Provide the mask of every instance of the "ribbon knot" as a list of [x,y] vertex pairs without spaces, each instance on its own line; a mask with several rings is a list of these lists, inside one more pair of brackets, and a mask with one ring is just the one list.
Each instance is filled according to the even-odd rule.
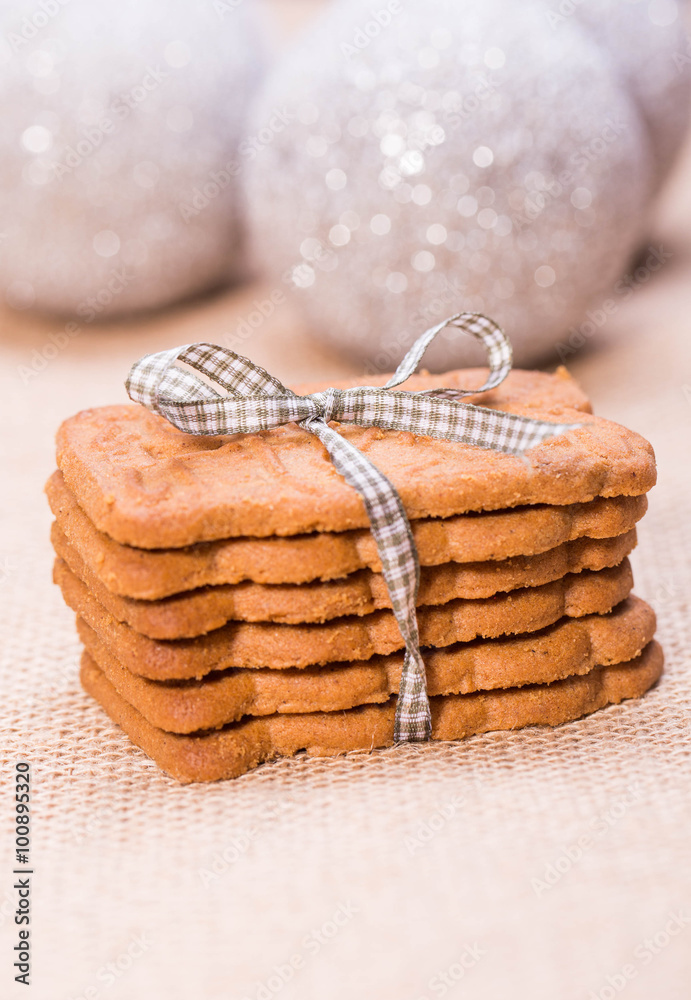
[[[146,356],[134,364],[125,383],[130,397],[166,419],[185,433],[214,435],[261,432],[294,421],[322,441],[337,471],[361,495],[378,549],[391,606],[404,641],[405,654],[396,710],[394,737],[396,741],[427,740],[431,735],[431,718],[424,664],[420,650],[416,606],[420,568],[410,525],[399,494],[386,476],[360,451],[328,424],[333,420],[433,436],[518,455],[546,439],[581,426],[547,422],[461,402],[463,396],[481,393],[497,386],[511,370],[512,348],[502,329],[481,314],[460,313],[421,334],[384,387],[363,386],[345,390],[332,388],[300,397],[259,366],[228,349],[203,342]],[[488,351],[489,377],[479,389],[438,389],[421,392],[392,391],[414,373],[429,343],[449,325],[478,338]]]
[[327,424],[331,421],[340,419],[340,415],[342,412],[342,398],[344,394],[342,390],[331,387],[311,395],[304,398],[313,401],[316,405],[314,416],[320,418]]

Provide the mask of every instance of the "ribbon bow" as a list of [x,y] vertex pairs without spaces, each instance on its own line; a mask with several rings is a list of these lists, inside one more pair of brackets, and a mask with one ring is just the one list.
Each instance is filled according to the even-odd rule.
[[[548,438],[580,426],[547,422],[460,402],[461,397],[489,390],[499,385],[511,369],[512,352],[509,340],[494,322],[480,314],[462,313],[450,317],[420,336],[384,387],[365,386],[344,390],[332,388],[300,397],[260,367],[229,349],[206,343],[188,345],[143,357],[132,367],[126,382],[129,397],[162,416],[184,433],[216,435],[260,432],[294,421],[318,437],[327,450],[336,469],[362,497],[378,549],[391,604],[406,647],[396,711],[394,737],[396,741],[428,740],[432,733],[424,663],[420,651],[416,609],[419,575],[417,552],[407,516],[397,490],[372,462],[328,424],[330,420],[409,431],[518,455]],[[441,331],[450,325],[475,337],[487,348],[490,374],[480,389],[437,389],[421,392],[391,391],[415,372],[427,347]]]

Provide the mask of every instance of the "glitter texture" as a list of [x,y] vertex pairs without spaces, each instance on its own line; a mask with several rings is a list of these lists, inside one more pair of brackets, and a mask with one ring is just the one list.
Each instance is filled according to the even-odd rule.
[[0,229],[0,296],[11,304],[55,313],[84,315],[84,302],[100,293],[101,315],[165,304],[244,273],[239,244],[239,172],[247,103],[256,89],[263,62],[250,4],[243,4],[222,18],[212,4],[192,5],[176,0],[122,0],[118,4],[20,1],[3,5],[0,15],[0,69],[3,81],[4,120],[0,140]]
[[[686,128],[691,59],[687,52],[680,24],[646,4],[614,2],[576,5],[570,15],[551,24],[546,4],[527,1],[515,6],[496,0],[436,0],[406,5],[375,31],[369,0],[341,0],[329,9],[269,80],[254,112],[252,130],[264,123],[273,107],[286,106],[296,117],[245,173],[254,257],[275,284],[300,258],[300,246],[308,234],[329,252],[312,259],[313,280],[295,295],[314,334],[361,360],[392,369],[420,331],[457,310],[483,310],[504,324],[514,343],[518,364],[530,364],[546,356],[559,336],[593,304],[608,296],[646,232],[647,208]],[[431,368],[453,367],[472,357],[454,337],[433,345],[428,362]],[[349,211],[365,222],[345,240],[343,217]],[[307,232],[299,222],[307,210],[316,224]],[[298,109],[314,107],[307,124]]]

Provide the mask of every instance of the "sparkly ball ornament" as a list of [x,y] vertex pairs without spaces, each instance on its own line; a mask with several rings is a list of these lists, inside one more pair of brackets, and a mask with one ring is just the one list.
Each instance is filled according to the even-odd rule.
[[262,59],[250,4],[222,3],[189,4],[183,0],[22,0],[5,6],[0,16],[0,73],[4,112],[0,143],[0,293],[12,306],[76,315],[87,321],[131,309],[158,306],[225,281],[240,273],[238,182],[243,154],[240,148],[247,103],[259,82]]
[[[391,370],[420,331],[455,311],[486,311],[509,330],[519,365],[554,357],[554,345],[570,327],[610,298],[616,309],[617,282],[645,233],[651,199],[686,129],[690,60],[673,59],[685,50],[675,5],[666,0],[589,4],[456,0],[340,0],[267,82],[250,128],[257,130],[277,104],[288,109],[294,119],[245,174],[254,257],[276,283],[290,281],[314,334],[378,370]],[[450,330],[424,359],[431,368],[443,369],[475,358]]]
[[[587,2],[579,4],[577,17],[591,37],[607,49],[627,89],[633,98],[652,140],[651,149],[657,180],[663,181],[679,144],[688,129],[688,90],[691,71],[691,46],[689,37],[683,29],[679,0],[599,0],[594,4]],[[557,7],[550,21],[557,30],[566,20]]]

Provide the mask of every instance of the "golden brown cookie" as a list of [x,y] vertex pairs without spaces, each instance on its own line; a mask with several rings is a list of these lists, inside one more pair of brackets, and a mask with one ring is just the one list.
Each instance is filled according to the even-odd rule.
[[[121,696],[157,728],[180,733],[217,728],[247,715],[257,716],[280,713],[332,712],[363,704],[384,702],[398,692],[403,661],[401,653],[346,664],[279,671],[263,669],[218,671],[199,681],[165,682],[148,680],[132,673],[119,663],[94,631],[78,616],[77,627],[86,650]],[[655,616],[652,608],[632,595],[610,613],[575,619],[566,618],[539,632],[505,639],[483,640],[424,651],[429,696],[446,695],[553,682],[568,676],[585,674],[597,666],[627,661],[638,655],[655,634]]]
[[[363,501],[336,471],[317,437],[293,424],[258,434],[199,436],[183,434],[162,418],[137,405],[88,409],[64,422],[57,434],[58,465],[73,496],[97,528],[122,543],[144,548],[180,547],[203,541],[240,536],[290,535],[316,531],[332,532],[369,527]],[[492,510],[534,503],[564,505],[590,501],[597,496],[644,495],[655,483],[655,462],[651,445],[634,432],[588,413],[588,402],[565,371],[552,375],[514,370],[496,390],[467,398],[471,402],[540,419],[583,424],[580,428],[547,440],[520,457],[408,432],[340,425],[339,431],[372,461],[395,485],[410,518],[449,517],[469,511]],[[475,369],[437,376],[420,375],[405,384],[408,389],[481,384],[486,372]]]
[[[363,616],[392,606],[383,576],[363,570],[341,580],[301,585],[267,585],[251,583],[207,588],[152,602],[124,598],[109,591],[69,544],[58,526],[53,524],[52,539],[55,551],[115,618],[146,636],[157,639],[193,638],[221,627],[231,620],[292,624],[322,622],[349,615]],[[598,570],[618,565],[636,545],[636,530],[625,535],[601,540],[581,539],[540,555],[479,564],[450,564],[422,569],[417,606],[441,605],[458,598],[475,600],[526,587],[535,587],[584,570]]]
[[[151,600],[210,585],[236,584],[246,580],[266,584],[301,583],[339,578],[366,568],[379,573],[381,566],[373,536],[366,529],[337,533],[318,533],[288,537],[223,539],[178,549],[146,550],[122,545],[97,530],[77,504],[58,470],[49,479],[45,489],[53,512],[63,533],[89,567],[111,592],[136,599]],[[535,555],[579,538],[610,538],[630,531],[648,508],[646,496],[598,498],[587,503],[558,507],[544,505],[462,515],[445,519],[419,519],[411,524],[421,566],[435,566],[449,562],[472,563]]]
[[[236,777],[263,762],[304,750],[312,756],[333,756],[356,750],[368,750],[393,744],[395,697],[383,705],[367,705],[340,712],[299,714],[275,714],[234,723],[222,729],[195,735],[171,734],[156,728],[122,697],[87,653],[82,657],[81,678],[84,688],[99,702],[113,721],[167,773],[183,783]],[[628,698],[639,697],[655,683],[662,671],[663,659],[661,647],[653,640],[637,658],[622,664],[598,667],[584,676],[570,677],[551,684],[431,698],[433,739],[454,740],[489,731],[512,730],[531,725],[558,725]]]
[[[265,623],[232,623],[198,638],[174,640],[153,640],[116,621],[60,559],[56,560],[54,578],[61,587],[66,603],[97,632],[116,658],[132,672],[156,680],[200,678],[212,671],[235,667],[281,669],[365,659],[377,654],[385,656],[404,647],[401,634],[392,612],[380,611],[367,616],[340,618],[324,624],[288,625]],[[442,647],[461,641],[532,632],[547,627],[561,618],[607,613],[628,596],[632,588],[632,572],[627,558],[619,566],[597,572],[585,571],[539,587],[522,589],[483,600],[456,600],[442,606],[419,608],[418,617],[421,645]]]

